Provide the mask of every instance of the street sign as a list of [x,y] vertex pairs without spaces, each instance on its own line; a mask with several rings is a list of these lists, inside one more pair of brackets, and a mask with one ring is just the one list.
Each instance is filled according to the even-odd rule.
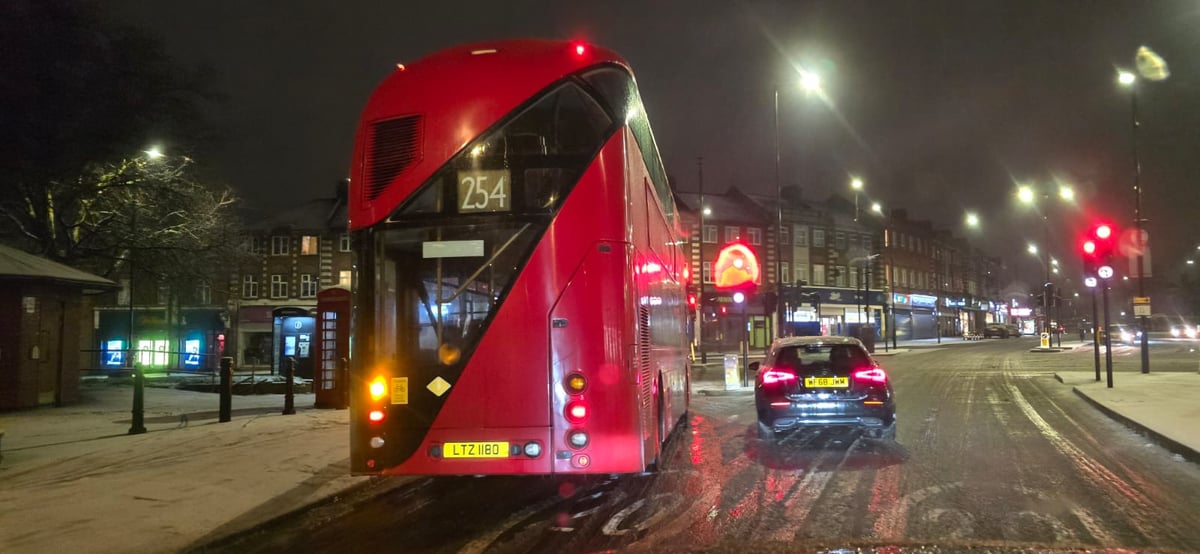
[[1150,297],[1133,297],[1134,315],[1139,317],[1144,316],[1151,316]]

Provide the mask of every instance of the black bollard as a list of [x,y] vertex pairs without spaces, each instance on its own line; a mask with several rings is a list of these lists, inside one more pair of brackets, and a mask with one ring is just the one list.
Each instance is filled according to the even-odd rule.
[[340,372],[338,385],[339,393],[338,397],[339,399],[336,409],[346,409],[349,405],[349,376],[348,359],[344,357],[339,360]]
[[294,401],[294,395],[293,390],[296,361],[294,357],[288,357],[285,364],[286,378],[285,405],[282,414],[287,415],[295,414]]
[[145,376],[141,367],[135,367],[133,375],[134,383],[134,388],[132,412],[132,424],[127,434],[142,434],[148,432],[144,425],[144,384]]
[[231,420],[233,357],[222,357],[220,363],[219,406],[219,422],[228,422]]

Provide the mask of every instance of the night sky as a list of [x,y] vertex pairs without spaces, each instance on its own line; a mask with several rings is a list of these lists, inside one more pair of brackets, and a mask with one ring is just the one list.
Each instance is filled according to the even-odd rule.
[[[961,233],[1028,272],[1040,272],[1040,264],[1023,251],[1028,242],[1044,243],[1038,216],[1014,201],[1017,181],[1046,186],[1058,179],[1076,186],[1079,206],[1054,208],[1053,254],[1076,267],[1075,238],[1093,213],[1130,226],[1134,204],[1129,92],[1115,84],[1116,67],[1130,68],[1138,46],[1149,45],[1169,63],[1172,75],[1164,82],[1143,82],[1138,93],[1145,210],[1152,236],[1155,270],[1175,273],[1200,242],[1195,216],[1200,213],[1200,25],[1200,2],[1193,0],[1119,1],[730,1],[726,0],[575,2],[393,2],[111,0],[102,3],[114,20],[139,26],[164,40],[170,53],[186,64],[209,63],[218,73],[217,89],[229,98],[213,117],[227,138],[204,163],[255,206],[272,209],[293,205],[301,198],[331,195],[334,182],[347,175],[357,117],[370,92],[396,65],[460,43],[511,37],[582,39],[617,50],[632,63],[667,168],[681,191],[697,189],[697,157],[703,157],[706,190],[722,190],[732,185],[761,194],[774,194],[773,92],[779,83],[783,184],[800,186],[806,198],[820,199],[835,191],[848,193],[850,174],[863,177],[870,197]],[[821,73],[830,104],[799,91],[797,66]],[[979,212],[983,231],[965,233],[960,224],[965,209]]]

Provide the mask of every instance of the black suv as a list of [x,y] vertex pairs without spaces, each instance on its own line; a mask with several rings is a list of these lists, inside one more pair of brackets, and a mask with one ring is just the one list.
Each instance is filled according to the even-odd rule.
[[1020,331],[1015,325],[1009,324],[989,324],[984,328],[983,335],[984,338],[998,337],[1001,338],[1020,337]]
[[774,341],[762,365],[752,363],[751,370],[756,372],[755,400],[758,417],[758,434],[761,439],[773,440],[777,433],[806,427],[845,426],[863,429],[870,438],[895,440],[895,398],[888,374],[873,360],[860,341],[854,338],[821,336],[782,338]]

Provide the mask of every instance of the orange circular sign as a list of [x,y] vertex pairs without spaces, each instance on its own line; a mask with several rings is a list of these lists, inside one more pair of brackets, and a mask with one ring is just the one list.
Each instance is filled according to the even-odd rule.
[[732,243],[722,248],[713,263],[714,286],[718,289],[737,289],[757,286],[761,281],[760,267],[756,256],[750,248],[740,243]]

